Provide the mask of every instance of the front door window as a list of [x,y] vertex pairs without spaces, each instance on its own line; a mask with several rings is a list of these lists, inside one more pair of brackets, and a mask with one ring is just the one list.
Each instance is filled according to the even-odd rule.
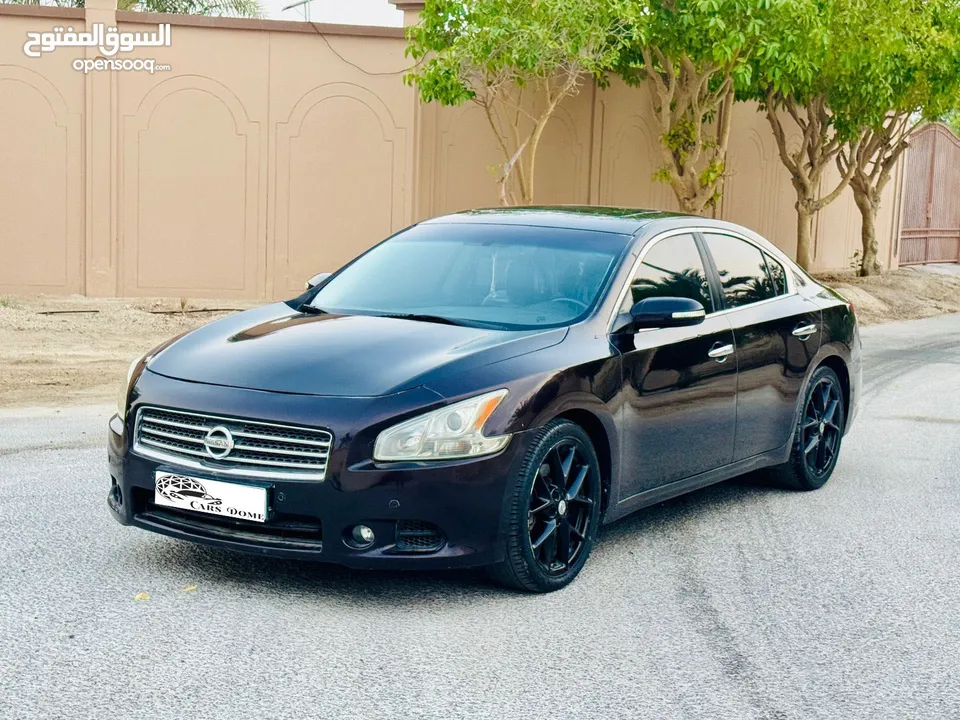
[[628,312],[635,303],[650,297],[681,297],[697,300],[709,314],[714,310],[705,267],[693,236],[685,234],[663,238],[647,250],[631,284],[623,312]]

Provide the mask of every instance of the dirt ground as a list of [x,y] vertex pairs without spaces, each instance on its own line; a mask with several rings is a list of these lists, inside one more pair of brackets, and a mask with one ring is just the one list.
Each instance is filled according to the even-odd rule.
[[854,305],[856,314],[860,322],[865,325],[902,320],[917,319],[952,312],[960,312],[960,277],[941,274],[935,274],[909,268],[866,278],[862,278],[851,275],[825,274],[817,275],[817,279],[837,290]]
[[[183,308],[177,299],[94,299],[78,297],[0,297],[0,408],[35,406],[63,406],[113,403],[131,361],[167,338],[233,312],[259,304],[235,301],[189,300]],[[858,278],[848,275],[824,275],[817,278],[836,288],[854,304],[859,320],[864,324],[919,318],[949,312],[960,312],[960,277],[932,274],[906,269],[871,278]]]
[[[205,300],[188,301],[182,313],[180,299],[96,299],[77,297],[20,297],[2,296],[0,300],[0,408],[32,406],[63,406],[114,402],[131,361],[169,337],[205,324],[230,312],[251,307],[258,303]],[[196,312],[205,309],[227,309],[227,312]]]

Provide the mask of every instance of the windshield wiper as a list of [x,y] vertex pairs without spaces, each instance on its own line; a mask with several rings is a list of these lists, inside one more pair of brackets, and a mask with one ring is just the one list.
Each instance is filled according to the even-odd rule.
[[400,314],[389,314],[377,315],[381,317],[428,322],[459,326],[463,326],[464,323],[440,316],[427,314],[405,313]]
[[324,310],[306,303],[304,303],[297,308],[298,311],[307,314],[314,314],[318,315],[323,314],[329,314]]

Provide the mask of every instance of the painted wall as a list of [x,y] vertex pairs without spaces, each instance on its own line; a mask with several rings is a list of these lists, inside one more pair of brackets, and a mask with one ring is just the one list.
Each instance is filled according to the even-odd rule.
[[[647,92],[616,81],[604,91],[588,86],[562,106],[545,131],[538,164],[537,203],[580,203],[671,210],[679,208],[670,186],[652,179],[660,163],[657,127]],[[482,111],[473,105],[454,108],[425,107],[421,109],[421,203],[417,210],[422,217],[497,202],[497,188],[490,167],[500,162],[497,144]],[[796,193],[778,154],[776,143],[766,118],[753,103],[737,103],[734,110],[724,191],[716,216],[744,225],[768,238],[791,256],[796,255]],[[860,216],[849,189],[819,215],[814,228],[814,270],[848,270],[855,251],[860,248]],[[900,172],[886,189],[877,226],[881,248],[879,257],[886,268],[896,267],[894,240],[899,226]],[[835,168],[829,169],[823,185],[828,192],[840,178]]]
[[[459,209],[497,204],[497,186],[490,167],[501,161],[483,112],[469,104],[455,108],[420,105],[401,77],[408,66],[401,29],[153,15],[115,11],[112,0],[86,0],[86,10],[0,4],[0,292],[140,296],[277,298],[295,295],[313,273],[334,269],[382,238],[421,218]],[[676,209],[670,187],[651,180],[657,165],[656,136],[646,93],[616,83],[603,92],[589,85],[562,106],[545,131],[538,167],[537,202],[598,204]],[[794,194],[764,118],[750,105],[737,105],[730,146],[729,175],[719,216],[750,226],[790,253],[795,247]],[[170,71],[79,72],[72,62],[99,56],[95,48],[61,48],[34,59],[22,53],[28,32],[48,32],[55,24],[82,28],[98,22],[118,26],[121,32],[153,32],[159,22],[172,23],[171,47],[139,48],[125,57],[154,59]],[[845,268],[859,244],[859,218],[849,191],[819,218],[815,233],[817,269]],[[894,265],[899,182],[891,183],[880,220],[881,259]]]

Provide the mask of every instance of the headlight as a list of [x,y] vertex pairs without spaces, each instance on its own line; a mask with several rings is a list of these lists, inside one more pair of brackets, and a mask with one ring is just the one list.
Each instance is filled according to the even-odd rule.
[[130,365],[124,385],[121,388],[118,397],[117,411],[121,421],[125,419],[126,412],[129,401],[129,394],[132,388],[131,385],[139,378],[138,367],[142,371],[148,363],[152,361],[164,351],[185,335],[192,331],[188,330],[171,338],[152,349],[142,355]]
[[374,450],[374,459],[380,461],[425,460],[468,458],[494,453],[506,446],[510,439],[509,435],[487,437],[482,434],[483,425],[507,394],[506,388],[478,396],[420,416],[387,429],[377,437]]
[[117,400],[117,413],[121,420],[125,419],[129,398],[130,387],[133,376],[138,366],[145,359],[146,353],[132,362],[127,372],[126,380],[120,390]]

